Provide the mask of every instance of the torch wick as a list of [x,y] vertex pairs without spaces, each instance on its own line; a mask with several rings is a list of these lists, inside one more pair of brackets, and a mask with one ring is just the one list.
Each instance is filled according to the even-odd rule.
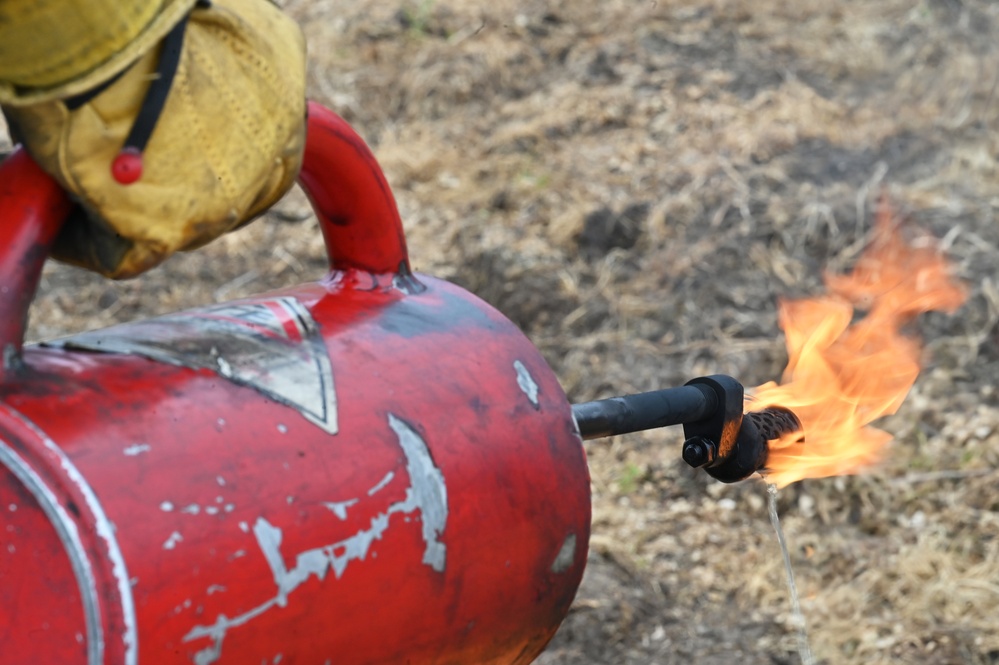
[[778,542],[782,552],[789,592],[791,601],[793,622],[797,632],[798,650],[803,665],[815,665],[815,660],[810,648],[806,624],[800,605],[792,567],[784,533],[780,524],[777,508],[778,489],[773,483],[767,483],[769,516],[777,536]]

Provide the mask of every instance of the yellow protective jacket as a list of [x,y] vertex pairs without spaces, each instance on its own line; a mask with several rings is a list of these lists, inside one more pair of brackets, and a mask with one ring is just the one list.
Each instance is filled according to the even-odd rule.
[[[268,0],[0,0],[0,102],[15,140],[22,142],[34,159],[78,201],[80,210],[67,221],[53,251],[55,257],[119,279],[141,273],[177,251],[198,247],[260,214],[288,190],[298,172],[304,145],[305,107],[305,46],[299,27]],[[123,153],[138,155],[142,175],[123,177],[119,166],[137,163],[119,159]]]

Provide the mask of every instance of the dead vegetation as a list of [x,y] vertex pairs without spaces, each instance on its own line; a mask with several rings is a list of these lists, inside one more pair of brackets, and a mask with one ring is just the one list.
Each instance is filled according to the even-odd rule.
[[[875,196],[883,189],[919,224],[939,235],[971,290],[970,302],[954,317],[926,316],[916,330],[927,340],[926,369],[900,413],[883,423],[898,439],[881,467],[862,477],[802,482],[783,491],[780,503],[814,651],[826,663],[997,663],[999,599],[999,291],[996,270],[999,260],[999,93],[999,5],[985,0],[782,1],[686,0],[571,2],[555,0],[287,0],[286,9],[303,23],[311,48],[310,94],[345,115],[371,141],[397,193],[418,270],[455,280],[493,303],[520,325],[546,355],[573,401],[680,384],[694,376],[724,371],[752,386],[778,376],[785,360],[775,314],[776,297],[817,293],[823,270],[847,267],[862,248]],[[541,664],[792,663],[798,662],[779,552],[768,522],[761,483],[721,486],[686,468],[679,459],[679,431],[625,437],[588,446],[595,499],[589,571],[571,614]],[[44,338],[315,278],[324,270],[321,238],[301,196],[291,196],[269,218],[133,282],[110,283],[65,267],[49,266],[33,315],[32,336]]]

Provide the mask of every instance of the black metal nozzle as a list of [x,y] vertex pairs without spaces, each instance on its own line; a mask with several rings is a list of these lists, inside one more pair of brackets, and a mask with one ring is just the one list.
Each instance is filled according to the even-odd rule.
[[752,419],[759,432],[760,436],[766,441],[776,440],[785,435],[802,431],[802,425],[797,416],[787,408],[775,406],[758,411],[747,413],[745,417]]
[[744,397],[744,387],[732,377],[723,375],[695,378],[687,384],[708,387],[717,395],[718,407],[714,413],[703,419],[684,423],[684,434],[688,440],[700,438],[714,443],[717,451],[712,461],[703,467],[708,474],[717,480],[728,483],[745,479],[764,466],[768,450],[765,440],[761,440],[754,424],[743,419]]
[[727,483],[739,481],[765,469],[769,452],[769,441],[779,439],[783,434],[801,431],[801,423],[791,411],[780,407],[773,407],[757,412],[749,412],[742,417],[736,440],[724,462],[716,466],[707,468],[706,472],[716,479]]
[[765,468],[768,454],[768,441],[780,438],[783,434],[802,430],[800,421],[790,410],[775,407],[743,415],[744,401],[744,388],[737,380],[725,375],[715,375],[695,379],[680,387],[574,405],[573,414],[582,437],[590,439],[680,424],[684,426],[686,440],[682,450],[682,459],[693,468],[702,468],[715,479],[728,483],[742,480]]
[[572,410],[582,438],[591,439],[652,429],[681,424],[710,417],[717,411],[718,403],[716,393],[706,386],[688,384],[682,387],[659,390],[573,405]]

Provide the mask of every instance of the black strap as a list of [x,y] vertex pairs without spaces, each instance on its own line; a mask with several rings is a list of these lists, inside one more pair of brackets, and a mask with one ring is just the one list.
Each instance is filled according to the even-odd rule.
[[120,79],[133,66],[130,65],[108,80],[93,88],[77,95],[65,99],[64,104],[71,112],[83,106],[96,97]]
[[164,38],[155,77],[150,84],[124,145],[122,149],[131,148],[142,152],[149,140],[167,100],[181,57],[185,32],[189,16],[185,16]]
[[[118,81],[134,64],[134,62],[123,70],[104,82],[87,91],[65,99],[64,103],[70,111],[76,110],[89,102]],[[183,34],[187,19],[186,16],[168,35],[164,40],[163,45],[164,53],[168,47],[168,43],[173,35],[179,32],[179,36],[174,37],[178,43],[176,44],[177,60],[173,62],[169,76],[170,80],[166,87],[168,91],[179,62],[179,54],[183,44]],[[207,9],[211,7],[211,0],[196,0],[195,9]],[[153,84],[162,79],[165,73],[161,54],[161,60],[157,70],[157,78]],[[160,109],[156,114],[157,118],[166,99],[164,94],[164,99],[160,104]],[[143,147],[149,138],[147,135]],[[127,141],[126,145],[133,145]],[[151,135],[152,128],[148,131]],[[147,105],[144,100],[143,106]],[[155,125],[155,118],[152,124]]]

